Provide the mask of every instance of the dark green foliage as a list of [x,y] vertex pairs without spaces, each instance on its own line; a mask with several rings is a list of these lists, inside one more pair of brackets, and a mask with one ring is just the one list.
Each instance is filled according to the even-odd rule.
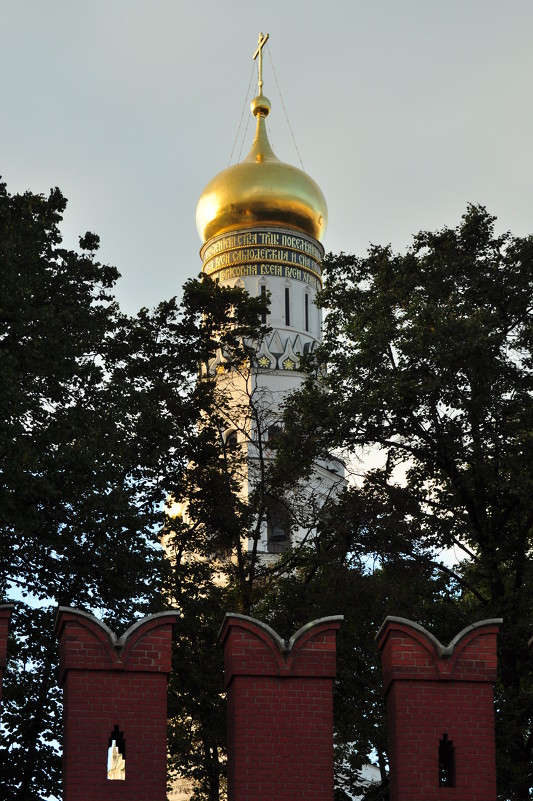
[[[157,446],[160,436],[140,439],[159,379],[124,396],[132,376],[131,357],[118,343],[130,344],[136,323],[123,319],[109,293],[119,273],[93,260],[98,238],[88,233],[81,242],[89,251],[80,255],[61,248],[58,226],[66,202],[57,189],[47,199],[29,194],[10,197],[2,185],[0,213],[2,261],[0,301],[0,371],[2,387],[0,394],[0,585],[4,591],[13,582],[23,596],[30,593],[38,598],[112,610],[116,619],[127,620],[142,599],[151,594],[159,571],[148,529],[154,522],[154,505],[162,502],[156,460],[150,461],[148,450]],[[158,331],[144,335],[155,341]]]
[[[326,265],[327,285],[320,299],[326,310],[325,341],[316,363],[327,363],[327,374],[311,376],[303,392],[292,400],[286,424],[307,437],[307,458],[326,446],[338,445],[353,450],[371,447],[382,449],[384,465],[372,478],[387,493],[393,492],[395,476],[404,475],[406,509],[418,544],[439,549],[454,547],[466,560],[452,568],[442,565],[454,581],[459,619],[471,620],[499,616],[504,618],[500,641],[500,687],[498,693],[499,786],[502,798],[528,798],[531,781],[531,742],[533,695],[530,655],[526,651],[533,620],[532,547],[533,439],[533,363],[532,359],[533,239],[494,234],[494,220],[482,207],[470,207],[457,229],[418,234],[406,255],[394,255],[389,248],[372,247],[366,259],[347,256],[330,257]],[[436,614],[432,629],[439,638],[446,639],[447,617]],[[421,611],[413,618],[425,623]]]
[[[158,538],[162,507],[167,491],[165,481],[183,473],[188,460],[182,443],[195,434],[198,411],[194,397],[197,343],[173,300],[132,320],[121,315],[110,293],[119,273],[95,260],[98,238],[90,233],[80,240],[81,254],[62,249],[58,225],[67,202],[56,189],[46,198],[28,193],[12,197],[0,185],[0,586],[2,593],[13,592],[17,598],[94,610],[120,631],[137,616],[160,608],[165,562]],[[0,750],[2,798],[31,801],[59,794],[57,744],[60,714],[52,611],[38,611],[19,601],[14,619],[11,658],[5,679],[3,733]]]
[[[191,281],[185,287],[183,308],[172,299],[131,319],[121,314],[111,293],[119,272],[95,260],[99,237],[88,232],[80,241],[81,254],[62,248],[58,226],[67,203],[57,188],[47,198],[30,194],[10,196],[2,183],[0,199],[0,593],[14,592],[18,601],[4,688],[4,728],[0,749],[2,798],[35,801],[59,794],[60,693],[57,688],[57,657],[53,634],[53,607],[65,604],[95,612],[119,633],[137,617],[176,601],[186,616],[178,636],[189,649],[191,670],[185,694],[199,720],[207,720],[206,709],[216,706],[221,720],[220,700],[207,686],[198,694],[197,647],[206,641],[213,649],[213,628],[220,626],[222,601],[211,617],[198,611],[207,602],[194,586],[196,567],[178,560],[171,576],[160,543],[164,505],[169,497],[181,497],[191,485],[187,466],[201,461],[208,472],[204,505],[212,527],[185,545],[203,552],[214,528],[228,530],[228,520],[215,521],[211,512],[218,507],[211,461],[217,458],[220,396],[212,379],[197,380],[199,370],[221,345],[240,363],[251,357],[245,341],[255,334],[264,301],[249,298],[239,289],[224,289],[208,279]],[[222,739],[211,717],[205,726],[206,754],[214,737]],[[218,783],[217,745],[208,774]],[[38,600],[52,605],[47,612],[31,608]],[[192,636],[197,619],[202,618],[201,637]],[[221,681],[221,671],[206,672],[205,676]]]
[[[174,650],[173,667],[169,685],[169,721],[168,738],[170,777],[178,775],[191,784],[191,798],[217,800],[224,786],[225,761],[226,723],[223,677],[224,673],[222,651],[217,642],[218,631],[224,615],[226,593],[219,587],[210,587],[207,593],[195,591],[191,587],[189,592],[182,593],[180,606],[182,615],[175,632],[176,646]],[[205,591],[206,584],[196,585]]]
[[[458,229],[418,235],[406,256],[374,246],[366,258],[331,256],[325,266],[328,281],[320,299],[327,311],[324,342],[304,387],[287,404],[284,432],[271,444],[267,438],[272,419],[265,397],[254,387],[253,351],[265,330],[259,324],[265,301],[205,279],[187,282],[181,309],[172,300],[130,319],[120,313],[111,294],[118,272],[95,261],[99,238],[89,233],[80,240],[81,254],[62,249],[58,226],[66,202],[57,189],[46,198],[29,194],[11,197],[2,184],[0,197],[0,586],[4,594],[15,586],[18,597],[94,610],[119,632],[133,617],[172,604],[183,614],[175,633],[174,669],[169,688],[169,748],[171,769],[195,783],[195,798],[216,801],[224,788],[225,734],[222,659],[216,636],[227,610],[255,615],[287,637],[311,619],[336,613],[346,616],[339,637],[336,694],[336,751],[339,788],[355,791],[358,769],[375,753],[384,783],[366,796],[386,798],[386,747],[380,666],[373,638],[387,614],[416,619],[445,643],[475,619],[503,616],[497,695],[499,782],[502,799],[526,799],[531,785],[533,678],[526,644],[532,628],[533,359],[532,354],[533,240],[494,235],[494,221],[483,209],[471,206]],[[5,681],[0,787],[5,801],[40,801],[58,792],[60,731],[55,646],[50,637],[52,609],[36,610],[18,602]],[[381,448],[383,466],[321,506],[309,482],[314,462],[339,447],[354,461],[366,448]],[[272,562],[259,557],[257,545],[271,501],[288,497],[291,526],[307,533],[303,542]],[[441,560],[440,551],[453,546],[464,561]],[[208,369],[218,351],[226,360],[215,377]],[[182,504],[177,518],[163,504],[169,499]],[[171,563],[164,559],[158,540],[162,532]],[[248,487],[251,454],[253,480]]]
[[[9,667],[4,679],[2,706],[2,747],[0,751],[0,784],[3,799],[26,799],[54,797],[57,793],[61,774],[60,744],[62,732],[61,716],[57,713],[61,708],[61,691],[57,684],[57,665],[54,640],[52,636],[55,609],[35,609],[25,607],[14,613],[12,626],[16,631],[16,636],[9,641]],[[9,745],[9,752],[5,751],[5,740]]]
[[375,643],[375,637],[385,617],[391,614],[417,619],[432,630],[438,629],[443,618],[447,619],[450,639],[463,625],[460,612],[455,605],[456,593],[453,580],[439,571],[433,560],[416,545],[416,534],[400,488],[388,494],[372,484],[372,476],[365,487],[351,487],[337,500],[332,500],[323,507],[312,543],[299,555],[296,569],[263,587],[263,595],[256,605],[253,613],[270,623],[282,636],[289,637],[301,626],[313,619],[341,613],[345,616],[338,635],[337,656],[337,677],[334,700],[336,776],[339,787],[358,795],[359,772],[372,753],[380,768],[383,784],[387,784],[387,749],[382,690],[381,664]]

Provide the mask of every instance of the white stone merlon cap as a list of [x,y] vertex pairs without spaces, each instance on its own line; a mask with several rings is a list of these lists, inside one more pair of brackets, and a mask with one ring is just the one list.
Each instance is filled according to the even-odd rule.
[[387,616],[384,621],[374,639],[375,641],[379,640],[387,624],[392,623],[396,623],[401,624],[421,633],[434,644],[436,650],[440,657],[447,657],[451,656],[456,645],[467,633],[478,628],[491,625],[501,625],[503,618],[495,618],[478,621],[462,629],[451,641],[447,646],[442,645],[439,640],[422,626],[415,622],[405,618],[393,616]]

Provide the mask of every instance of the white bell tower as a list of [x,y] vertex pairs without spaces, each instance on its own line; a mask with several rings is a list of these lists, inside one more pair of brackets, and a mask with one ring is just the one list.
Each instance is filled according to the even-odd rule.
[[[268,460],[268,444],[279,429],[280,410],[287,395],[301,384],[303,377],[300,366],[302,356],[314,350],[321,337],[321,313],[315,304],[316,293],[322,286],[321,262],[324,254],[321,240],[327,226],[327,205],[320,188],[305,172],[278,159],[272,150],[266,130],[266,122],[271,106],[262,89],[262,49],[268,37],[261,34],[254,58],[259,57],[258,94],[251,103],[251,110],[256,119],[256,133],[250,152],[242,162],[219,173],[204,189],[197,206],[197,227],[203,243],[201,250],[203,273],[227,286],[241,286],[252,296],[270,295],[270,310],[263,320],[272,330],[258,348],[251,375],[242,380],[224,375],[224,354],[220,351],[209,367],[221,380],[230,381],[236,408],[244,408],[246,403],[255,404],[259,412],[251,416],[252,422],[228,430],[227,436],[235,436],[247,447],[248,473],[243,492],[249,492],[258,476],[258,465],[264,452]],[[291,498],[271,499],[258,546],[260,553],[279,553],[307,536],[306,526],[295,507],[300,503],[309,510],[310,498],[319,505],[327,495],[344,485],[343,463],[333,457],[317,464],[309,486],[301,487]]]

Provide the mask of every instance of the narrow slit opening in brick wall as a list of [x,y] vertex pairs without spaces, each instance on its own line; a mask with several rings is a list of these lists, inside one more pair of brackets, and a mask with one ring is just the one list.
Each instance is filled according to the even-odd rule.
[[115,725],[108,742],[107,767],[107,780],[125,780],[126,750],[124,735],[120,730],[118,725]]
[[438,755],[439,761],[439,786],[444,787],[455,787],[455,748],[452,741],[448,740],[448,736],[445,732],[442,739],[439,742],[439,751]]

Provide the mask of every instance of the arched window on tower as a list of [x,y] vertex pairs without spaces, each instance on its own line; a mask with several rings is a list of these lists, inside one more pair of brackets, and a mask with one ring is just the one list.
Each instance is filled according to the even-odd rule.
[[309,293],[305,291],[304,298],[304,313],[305,331],[309,331]]
[[279,438],[282,431],[282,426],[278,423],[274,423],[268,427],[267,432],[267,447],[273,449],[271,448],[276,448],[276,442]]
[[[228,310],[228,320],[231,322],[235,322],[235,305],[231,304]],[[245,284],[239,276],[235,282],[234,287],[245,291]]]
[[234,429],[232,429],[228,432],[227,432],[224,439],[225,443],[229,450],[233,450],[237,447],[238,439],[237,431]]
[[[267,296],[267,286],[265,283],[261,283],[260,286],[260,292],[261,298],[265,303]],[[267,322],[267,313],[268,312],[264,311],[261,314],[261,322],[264,326]]]
[[237,444],[237,433],[234,428],[226,434],[226,445],[229,445],[230,448],[235,448]]
[[290,515],[286,503],[281,499],[273,499],[268,503],[267,512],[267,549],[269,553],[281,553],[287,550],[290,546]]
[[290,317],[291,319],[290,310],[290,288],[287,286],[285,286],[284,298],[285,300],[285,325],[290,327]]

